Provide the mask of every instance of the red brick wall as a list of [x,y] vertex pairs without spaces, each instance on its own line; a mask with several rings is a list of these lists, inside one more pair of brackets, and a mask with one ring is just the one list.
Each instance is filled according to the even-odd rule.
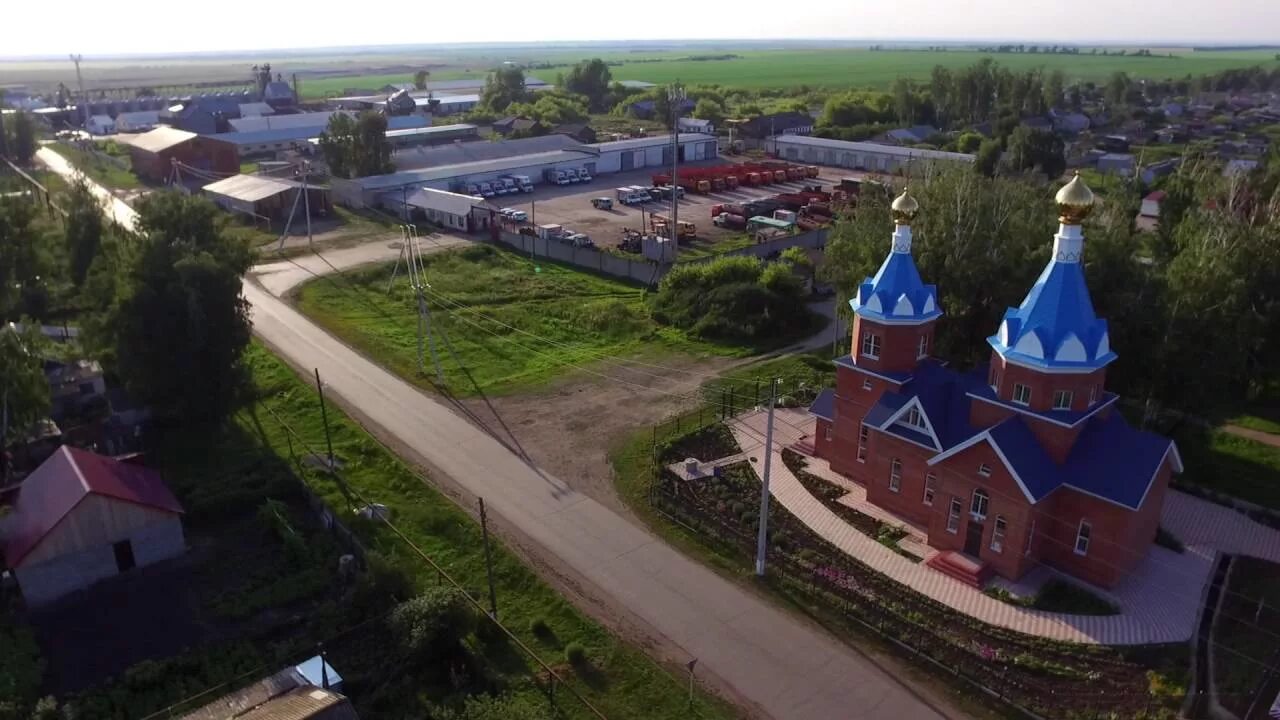
[[832,469],[865,482],[866,473],[863,464],[856,461],[858,437],[862,419],[884,392],[900,390],[899,384],[846,367],[837,367],[836,397],[834,404],[834,414],[833,441],[826,457],[830,460]]
[[[852,337],[852,356],[855,364],[877,373],[900,373],[913,371],[919,362],[918,352],[920,335],[927,336],[928,349],[932,351],[935,320],[931,320],[918,325],[885,325],[856,315]],[[880,336],[881,340],[879,359],[874,359],[862,355],[862,344],[865,333],[873,333]]]
[[827,438],[830,432],[834,438],[832,423],[822,418],[816,418],[816,426],[814,440],[815,452],[818,458],[830,458],[832,453],[833,441]]
[[[902,516],[915,523],[926,525],[931,522],[932,508],[923,504],[923,494],[926,475],[933,470],[927,466],[927,461],[935,452],[880,431],[872,430],[869,434],[869,449],[867,461],[861,468],[869,501]],[[901,462],[900,492],[894,492],[889,489],[891,465],[895,457]]]
[[139,177],[154,183],[161,183],[167,180],[173,172],[172,161],[175,159],[187,165],[220,174],[235,174],[239,172],[239,158],[235,145],[202,137],[197,137],[157,153],[148,152],[132,146],[130,152],[133,170]]
[[1012,403],[1015,384],[1027,385],[1032,389],[1029,407],[1033,410],[1044,412],[1052,410],[1054,392],[1061,390],[1071,391],[1073,395],[1070,410],[1083,411],[1089,408],[1090,388],[1097,387],[1097,400],[1102,400],[1102,391],[1105,386],[1105,368],[1086,373],[1048,373],[1005,362],[999,354],[993,351],[991,365],[998,373],[998,397]]
[[[1016,580],[1035,565],[1035,554],[1026,555],[1027,537],[1037,512],[990,445],[984,442],[969,448],[941,462],[932,468],[939,478],[939,489],[935,500],[936,520],[930,527],[929,544],[940,549],[961,551],[964,546],[969,523],[976,522],[970,515],[971,502],[974,491],[979,488],[985,490],[989,497],[987,516],[982,522],[983,532],[979,558],[990,565],[998,575]],[[960,498],[962,508],[959,526],[954,534],[946,531],[948,508],[952,497]],[[998,516],[1005,520],[1005,532],[1001,551],[997,552],[990,547]],[[983,463],[992,471],[988,477],[979,476],[978,470]]]

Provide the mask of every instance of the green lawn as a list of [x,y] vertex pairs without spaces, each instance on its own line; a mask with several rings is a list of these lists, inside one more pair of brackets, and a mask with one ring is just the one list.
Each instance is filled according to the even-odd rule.
[[1221,431],[1181,427],[1174,435],[1186,468],[1180,480],[1280,511],[1280,449]]
[[[589,619],[545,583],[499,542],[495,544],[493,565],[500,620],[610,718],[733,718],[732,709],[714,697],[698,694],[690,710],[684,677],[675,676]],[[480,525],[332,405],[328,417],[335,455],[343,462],[342,478],[356,495],[388,506],[395,526],[474,596],[484,598],[486,572]],[[254,386],[254,402],[240,409],[229,432],[241,442],[240,458],[262,453],[292,463],[325,446],[325,431],[316,393],[275,356],[256,344],[248,352],[247,363]],[[438,584],[437,574],[399,537],[383,524],[356,518],[337,482],[329,475],[309,469],[297,471],[370,551],[386,559],[393,571],[405,573],[420,590]],[[422,703],[458,700],[429,687],[416,685],[415,679],[388,667],[380,677],[403,696],[390,695],[389,687],[379,687],[377,694],[354,697],[363,718],[422,717]],[[541,695],[531,678],[535,666],[512,645],[480,643],[471,647],[492,662],[497,684],[515,694],[537,698]],[[184,449],[188,464],[217,463],[216,456],[229,450],[217,437]],[[584,647],[591,669],[580,673],[564,663],[565,647],[575,643]],[[586,718],[588,713],[562,689],[556,693],[564,718]],[[551,632],[532,632],[536,620],[546,625]],[[292,428],[294,436],[276,419],[272,410]]]
[[141,186],[140,182],[129,168],[129,161],[127,157],[119,157],[113,160],[107,158],[105,153],[99,153],[83,150],[72,143],[57,142],[54,149],[87,176],[110,189],[135,189]]
[[[744,355],[752,350],[691,340],[683,332],[662,326],[650,318],[644,288],[548,262],[534,262],[517,253],[489,246],[468,247],[425,257],[425,281],[430,284],[428,302],[437,334],[447,335],[453,354],[441,343],[438,351],[449,389],[457,395],[508,393],[539,386],[578,367],[590,373],[610,370],[609,359],[644,357],[656,362],[673,353]],[[402,270],[389,297],[387,292],[391,263],[312,281],[301,287],[297,297],[300,308],[314,320],[403,377],[428,387],[435,374],[419,372],[417,357],[417,313]]]

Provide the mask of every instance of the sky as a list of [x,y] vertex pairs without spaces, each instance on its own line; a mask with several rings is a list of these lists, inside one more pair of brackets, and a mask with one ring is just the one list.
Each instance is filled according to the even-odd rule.
[[[830,39],[978,41],[999,39],[1082,44],[1107,42],[1133,44],[1280,44],[1280,0],[1161,0],[1154,2],[1103,0],[843,0],[789,6],[772,0],[693,2],[689,0],[646,0],[634,3],[575,0],[485,0],[480,3],[433,0],[381,0],[374,3],[226,1],[202,4],[157,0],[134,0],[109,10],[87,0],[61,0],[55,8],[36,2],[17,2],[4,13],[8,28],[31,27],[31,32],[5,32],[0,56],[112,55],[394,44],[685,39]],[[33,31],[46,22],[51,32]],[[352,9],[368,17],[347,17]]]

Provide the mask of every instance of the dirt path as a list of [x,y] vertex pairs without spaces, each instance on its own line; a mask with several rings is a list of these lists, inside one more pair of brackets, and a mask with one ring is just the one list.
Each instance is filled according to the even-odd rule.
[[1270,433],[1234,425],[1224,425],[1223,430],[1231,434],[1253,440],[1272,447],[1280,448],[1280,435]]
[[473,423],[506,442],[574,488],[619,513],[631,514],[616,492],[607,451],[630,434],[654,424],[675,413],[696,406],[696,400],[687,397],[711,376],[747,362],[740,359],[718,358],[665,357],[660,363],[665,367],[698,374],[675,372],[657,379],[653,368],[642,368],[644,372],[629,371],[622,365],[602,363],[595,369],[626,382],[615,382],[581,372],[565,377],[545,391],[493,398],[482,396],[461,400]]

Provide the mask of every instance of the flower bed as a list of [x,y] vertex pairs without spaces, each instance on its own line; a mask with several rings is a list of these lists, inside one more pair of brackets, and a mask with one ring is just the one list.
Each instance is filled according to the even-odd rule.
[[[896,641],[941,666],[1047,718],[1075,718],[1084,710],[1128,718],[1170,718],[1176,715],[1180,694],[1152,692],[1151,669],[1112,648],[1047,640],[988,625],[918,593],[874,571],[823,540],[776,502],[770,505],[769,548],[773,578],[820,607]],[[662,513],[699,533],[713,545],[729,548],[735,554],[750,558],[754,550],[760,482],[746,463],[725,468],[721,478],[690,484],[664,472],[652,497]],[[834,495],[812,481],[829,483],[804,472],[816,497]],[[1183,645],[1167,650],[1175,658],[1187,652]]]

